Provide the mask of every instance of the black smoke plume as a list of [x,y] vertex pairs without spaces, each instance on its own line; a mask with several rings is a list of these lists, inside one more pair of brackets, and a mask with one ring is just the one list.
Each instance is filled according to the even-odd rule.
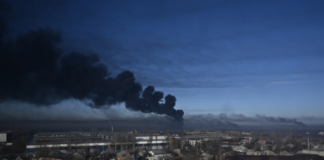
[[295,119],[290,119],[281,117],[275,118],[276,117],[266,116],[256,115],[256,119],[259,119],[261,121],[266,121],[274,123],[288,123],[297,125],[302,126],[307,126],[304,123],[300,122]]
[[[131,110],[147,113],[165,114],[173,118],[177,121],[183,122],[183,111],[174,109],[176,102],[176,97],[170,95],[164,96],[163,92],[155,91],[154,86],[149,86],[143,90],[141,85],[136,81],[133,73],[129,71],[125,71],[119,74],[115,77],[111,77],[106,66],[100,62],[98,55],[94,54],[87,55],[74,52],[69,54],[64,54],[58,46],[62,39],[59,33],[49,29],[40,29],[19,35],[16,39],[5,41],[0,33],[1,38],[0,51],[0,72],[1,76],[0,83],[0,101],[13,100],[17,100],[35,104],[41,106],[55,104],[67,99],[72,98],[88,102],[89,106],[96,108],[108,105],[112,105],[124,102],[127,108]],[[4,23],[1,23],[0,32],[4,31]]]
[[[200,127],[203,126],[210,128],[213,127],[217,128],[223,125],[225,126],[238,127],[245,123],[257,123],[265,125],[268,124],[291,124],[304,127],[306,126],[305,124],[295,119],[292,119],[280,117],[275,117],[260,115],[256,115],[251,117],[243,115],[244,114],[228,114],[222,113],[218,115],[208,114],[192,115],[188,115],[184,117],[185,121],[185,127],[198,126]],[[241,123],[242,124],[235,124],[237,123]]]
[[227,121],[226,122],[227,124],[235,127],[238,127],[238,125],[234,123]]

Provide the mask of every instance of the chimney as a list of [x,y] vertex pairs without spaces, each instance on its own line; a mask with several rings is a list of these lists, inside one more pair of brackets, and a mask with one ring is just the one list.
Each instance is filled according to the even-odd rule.
[[113,132],[113,127],[112,125],[111,132]]

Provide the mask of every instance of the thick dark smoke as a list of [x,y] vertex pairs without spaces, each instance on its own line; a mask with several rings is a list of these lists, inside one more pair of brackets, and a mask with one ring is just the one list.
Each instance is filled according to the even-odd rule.
[[9,12],[11,7],[10,6],[9,4],[1,0],[0,1],[0,45],[3,45],[3,40],[5,32],[7,29],[5,23],[6,25],[6,17]]
[[238,127],[238,125],[232,122],[226,121],[227,124],[235,127]]
[[275,118],[276,117],[266,116],[256,115],[256,119],[260,120],[261,121],[265,121],[275,123],[287,123],[303,126],[307,126],[301,122],[300,122],[295,119],[290,119],[281,117]]
[[[199,114],[195,115],[188,115],[184,117],[184,121],[185,123],[184,128],[189,129],[222,129],[237,128],[238,126],[238,125],[232,122],[228,122],[232,120],[230,119],[228,119],[216,116],[217,115],[208,114],[206,115],[202,114]],[[223,115],[225,115],[224,113]]]
[[94,54],[87,55],[74,52],[69,54],[63,54],[61,50],[58,46],[62,39],[59,33],[49,29],[41,29],[32,31],[19,35],[16,39],[5,41],[4,39],[5,31],[4,20],[1,18],[0,34],[1,38],[0,49],[0,72],[1,76],[0,83],[0,101],[13,100],[17,100],[35,104],[41,106],[55,104],[67,99],[72,98],[89,102],[88,105],[94,108],[100,108],[107,105],[112,105],[124,102],[127,108],[131,110],[147,113],[152,113],[165,114],[172,117],[177,121],[183,122],[183,111],[174,109],[176,102],[176,98],[171,95],[164,96],[162,92],[155,91],[154,86],[148,86],[142,93],[142,86],[136,81],[133,73],[129,71],[125,71],[119,74],[115,77],[110,77],[107,67],[100,62],[98,55]]
[[239,125],[235,123],[249,123],[270,124],[291,124],[300,126],[304,127],[306,126],[304,123],[300,122],[295,119],[284,118],[280,117],[274,117],[261,115],[257,115],[252,117],[250,117],[240,114],[228,114],[222,113],[218,115],[209,114],[203,115],[205,114],[195,115],[188,115],[184,117],[186,126],[202,126],[204,125],[209,127],[213,126],[218,127],[224,125],[235,127],[236,127],[240,126]]
[[176,97],[173,96],[169,94],[170,95],[165,96],[164,100],[165,104],[159,104],[162,100],[163,96],[163,92],[155,91],[154,87],[152,86],[148,86],[144,91],[142,94],[142,98],[134,97],[129,97],[131,98],[124,102],[126,102],[126,108],[137,111],[137,110],[146,113],[150,113],[152,112],[160,114],[164,114],[169,115],[174,118],[178,121],[182,121],[184,112],[181,110],[175,110],[174,107],[176,103]]

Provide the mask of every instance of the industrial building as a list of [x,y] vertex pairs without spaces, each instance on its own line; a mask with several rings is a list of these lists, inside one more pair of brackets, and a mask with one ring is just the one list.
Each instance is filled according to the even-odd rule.
[[11,131],[7,131],[5,132],[0,132],[0,143],[6,144],[7,145],[11,145],[12,143],[12,132]]
[[76,152],[81,153],[87,154],[100,153],[104,151],[109,151],[116,152],[126,150],[130,151],[136,149],[142,148],[146,148],[150,150],[160,150],[169,147],[169,143],[167,143],[167,140],[173,138],[180,138],[176,136],[170,136],[160,135],[156,133],[146,134],[141,134],[133,132],[128,133],[122,132],[42,132],[36,134],[31,138],[26,146],[26,153],[35,153],[40,152],[45,150],[52,152],[60,152],[60,154],[71,154]]

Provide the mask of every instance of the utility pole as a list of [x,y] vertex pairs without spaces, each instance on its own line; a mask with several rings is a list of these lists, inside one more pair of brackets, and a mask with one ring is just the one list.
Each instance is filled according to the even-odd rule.
[[219,146],[219,160],[220,160],[222,159],[221,154],[222,156],[221,150],[221,146]]
[[308,145],[308,150],[310,145],[309,142],[309,132],[306,132],[307,136],[308,135],[307,139]]

